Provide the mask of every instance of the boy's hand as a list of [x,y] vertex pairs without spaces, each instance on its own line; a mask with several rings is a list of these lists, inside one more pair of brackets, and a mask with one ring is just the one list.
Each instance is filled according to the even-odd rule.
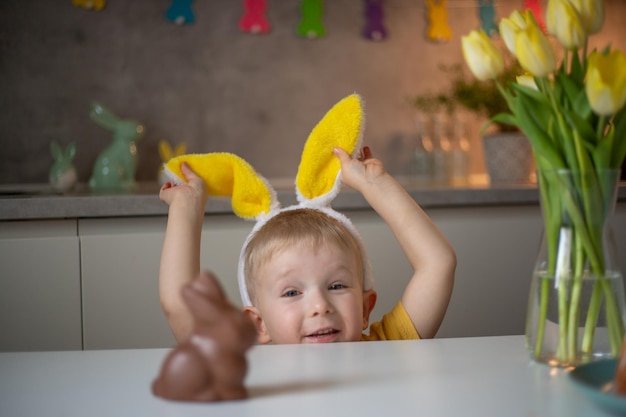
[[185,178],[187,184],[177,185],[170,182],[165,183],[161,188],[159,194],[160,199],[169,205],[172,205],[175,201],[179,201],[184,204],[201,207],[203,209],[207,199],[208,198],[204,181],[192,170],[186,162],[183,162],[181,166],[181,171]]
[[333,153],[340,160],[341,168],[342,182],[347,185],[359,191],[370,184],[376,183],[386,172],[381,161],[373,157],[370,148],[366,146],[361,149],[360,158],[351,158],[349,154],[344,150],[340,148],[334,148]]

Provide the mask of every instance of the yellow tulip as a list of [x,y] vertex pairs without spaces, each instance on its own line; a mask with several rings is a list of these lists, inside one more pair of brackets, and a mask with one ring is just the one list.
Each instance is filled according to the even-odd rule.
[[507,18],[502,18],[499,25],[499,31],[502,38],[508,50],[515,56],[515,37],[518,31],[526,28],[527,26],[525,19],[521,12],[516,10]]
[[588,36],[600,32],[604,22],[604,0],[568,0],[575,7],[579,14],[583,23],[583,26]]
[[474,30],[467,35],[462,37],[462,49],[465,60],[474,76],[480,80],[494,79],[502,73],[504,69],[504,60],[502,55],[484,31],[480,30]]
[[585,91],[591,106],[594,112],[600,115],[609,116],[620,110],[624,105],[626,101],[626,57],[620,50],[613,50],[606,54],[595,51],[590,54],[588,58],[588,67],[586,75]]
[[581,16],[573,4],[568,0],[550,0],[547,7],[546,20],[548,31],[555,36],[561,45],[566,49],[570,50],[577,49],[584,45],[587,37],[587,33]]
[[526,75],[521,75],[516,77],[516,82],[521,85],[531,88],[535,90],[539,90],[532,75],[524,74]]
[[515,55],[523,69],[535,76],[540,77],[546,77],[556,69],[556,56],[548,39],[539,26],[531,12],[528,10],[524,15],[526,23],[526,28],[520,28],[515,35]]

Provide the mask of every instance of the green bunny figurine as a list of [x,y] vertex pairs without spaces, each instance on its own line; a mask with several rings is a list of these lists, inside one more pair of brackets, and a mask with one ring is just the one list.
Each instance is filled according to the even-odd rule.
[[77,182],[77,173],[73,164],[73,160],[76,151],[75,144],[71,142],[64,150],[54,139],[51,143],[51,154],[54,161],[49,173],[49,181],[53,190],[60,192],[66,192],[71,190]]
[[95,123],[112,132],[113,136],[113,142],[99,154],[95,162],[89,184],[90,189],[95,192],[110,191],[120,191],[124,192],[131,191],[135,188],[135,176],[137,149],[136,142],[144,136],[144,126],[135,120],[119,118],[99,103],[93,102],[90,117]]

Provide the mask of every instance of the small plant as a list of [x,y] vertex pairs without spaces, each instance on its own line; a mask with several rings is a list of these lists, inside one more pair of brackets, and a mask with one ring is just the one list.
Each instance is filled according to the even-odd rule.
[[[506,101],[498,89],[496,84],[493,80],[481,81],[473,77],[469,78],[465,76],[461,63],[448,66],[440,64],[439,69],[451,77],[451,85],[449,91],[436,94],[428,94],[415,97],[411,100],[412,105],[422,112],[432,114],[442,111],[451,114],[455,111],[457,104],[479,115],[490,119],[497,114],[509,111]],[[500,82],[504,84],[515,79],[523,72],[518,62],[514,61],[507,65],[500,77]],[[519,130],[516,126],[493,121],[498,130],[502,132]]]

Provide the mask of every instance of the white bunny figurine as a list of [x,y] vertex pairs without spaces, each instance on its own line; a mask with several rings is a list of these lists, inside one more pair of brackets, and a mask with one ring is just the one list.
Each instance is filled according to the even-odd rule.
[[89,185],[92,191],[132,191],[135,187],[135,178],[137,148],[135,143],[144,135],[144,126],[135,120],[119,118],[99,103],[93,102],[90,117],[95,123],[112,132],[113,136],[113,143],[102,151],[97,158],[94,165],[92,175],[89,181]]

